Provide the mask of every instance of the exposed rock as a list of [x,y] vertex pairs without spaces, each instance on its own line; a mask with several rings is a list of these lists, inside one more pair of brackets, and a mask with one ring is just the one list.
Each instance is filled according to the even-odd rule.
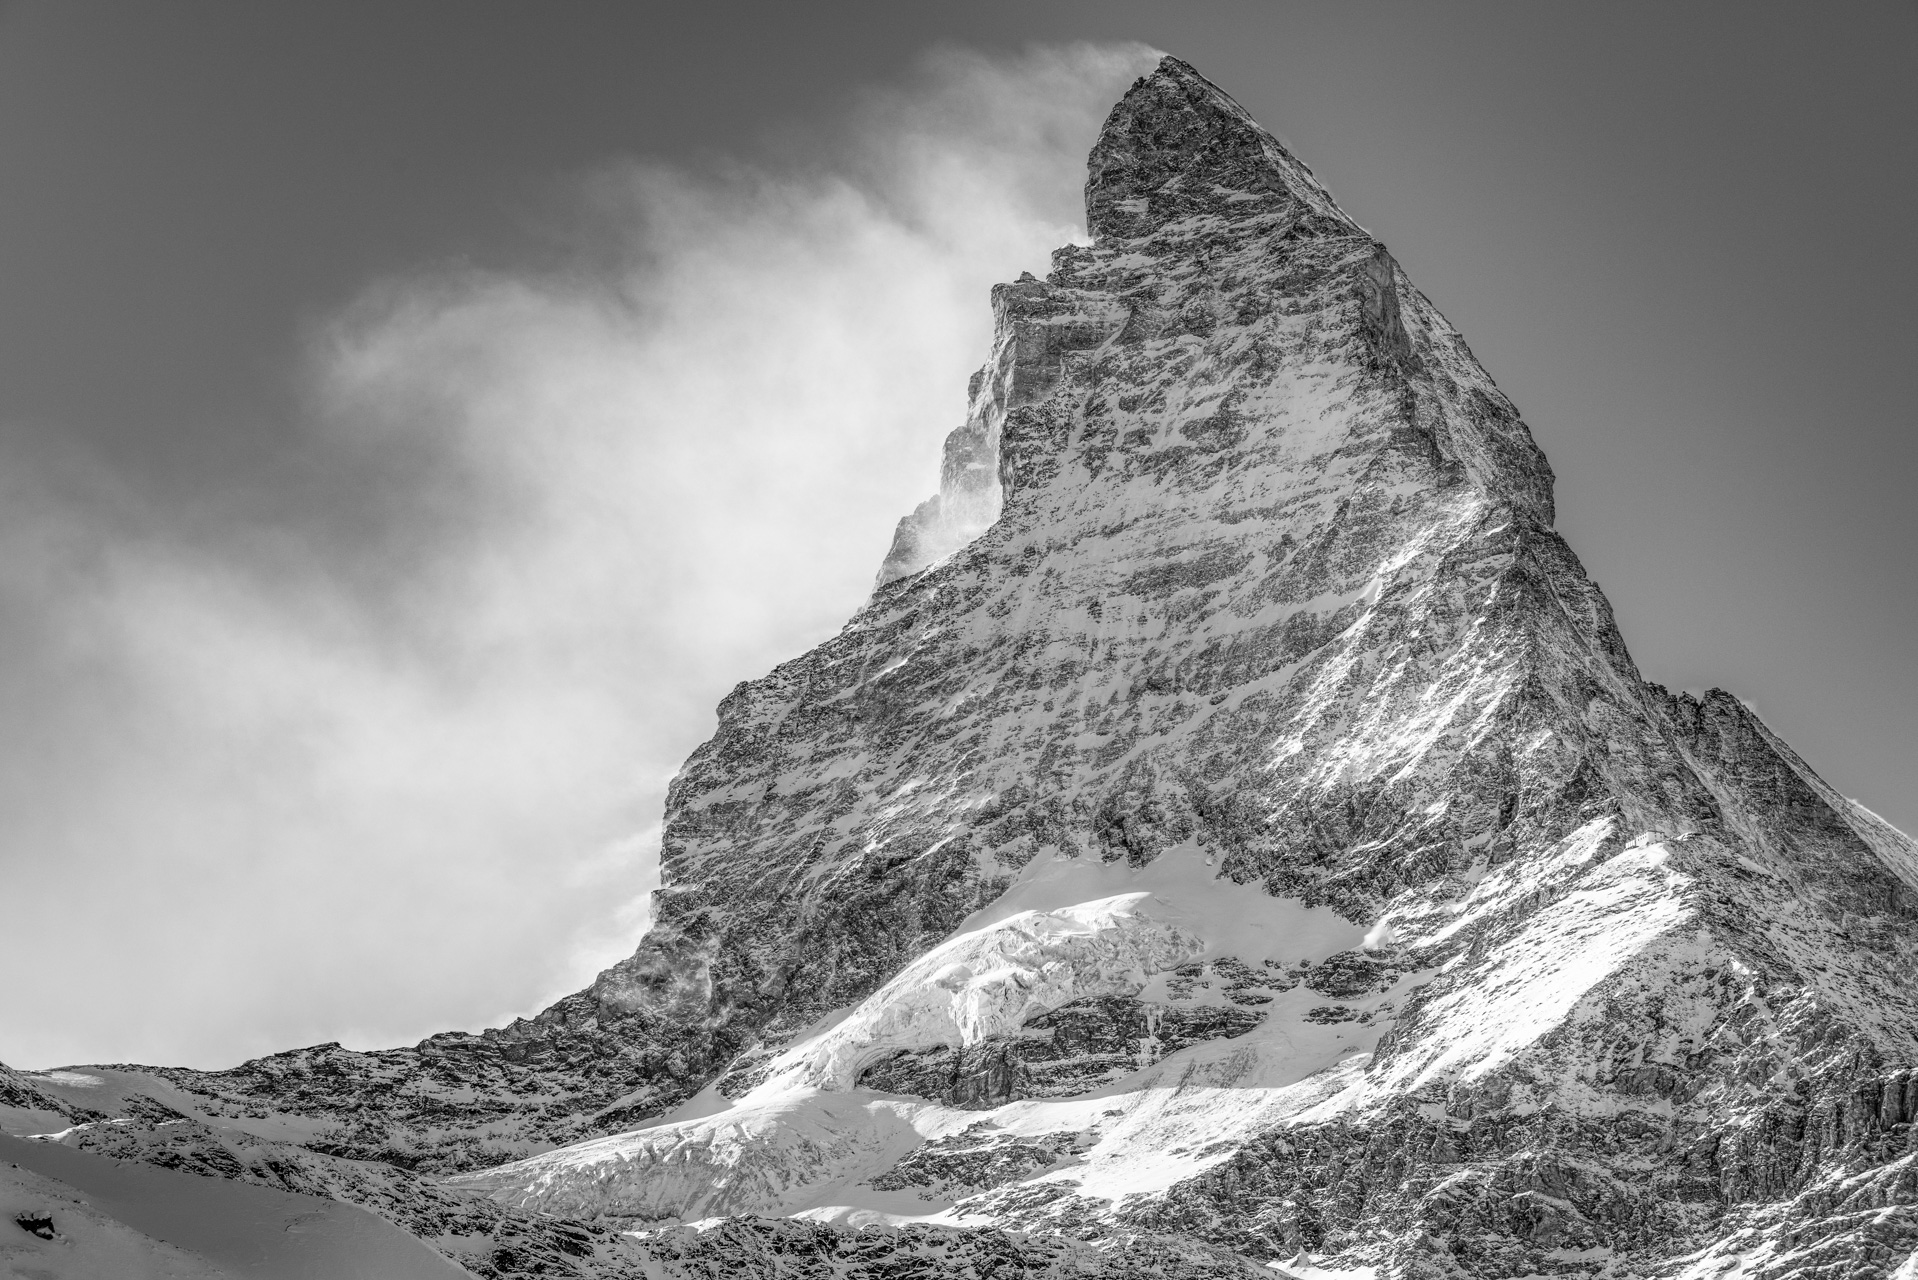
[[54,1240],[57,1236],[51,1215],[34,1212],[25,1212],[14,1216],[15,1224],[29,1234],[43,1240]]
[[949,1200],[1024,1179],[1067,1163],[1075,1153],[1088,1143],[1082,1133],[1068,1132],[1026,1137],[995,1132],[990,1122],[981,1122],[957,1134],[921,1145],[884,1172],[870,1179],[869,1185],[878,1190],[924,1189],[926,1199],[942,1198]]
[[742,1218],[693,1229],[682,1228],[651,1233],[642,1238],[651,1274],[666,1280],[734,1280],[738,1277],[799,1277],[842,1280],[940,1280],[946,1277],[1028,1277],[1034,1280],[1121,1280],[1268,1277],[1272,1273],[1201,1242],[1162,1238],[1121,1238],[1096,1247],[1066,1237],[914,1226],[843,1231],[820,1223]]
[[[858,1087],[921,1096],[966,1109],[992,1108],[1016,1099],[1073,1096],[1110,1082],[1199,1042],[1242,1034],[1260,1023],[1262,1015],[1242,1007],[1189,1004],[1152,1005],[1129,996],[1073,1001],[1030,1018],[1016,1035],[990,1037],[972,1044],[903,1050],[862,1070]],[[1245,1000],[1266,1000],[1270,997],[1234,994]]]

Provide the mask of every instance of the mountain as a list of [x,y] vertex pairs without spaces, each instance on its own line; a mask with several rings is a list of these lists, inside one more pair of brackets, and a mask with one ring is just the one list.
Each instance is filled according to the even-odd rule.
[[1058,250],[1049,273],[994,289],[995,344],[945,449],[939,494],[902,521],[870,600],[834,639],[734,691],[669,792],[654,923],[632,956],[530,1021],[374,1054],[321,1045],[220,1072],[92,1067],[96,1093],[20,1076],[37,1097],[126,1121],[80,1121],[60,1142],[142,1160],[188,1159],[369,1205],[484,1275],[1062,1275],[1528,1276],[1865,1277],[1918,1274],[1918,845],[1830,787],[1731,695],[1672,693],[1640,678],[1603,596],[1553,526],[1552,474],[1516,409],[1394,260],[1275,138],[1188,65],[1168,57],[1116,105],[1091,153],[1085,198],[1092,244]]

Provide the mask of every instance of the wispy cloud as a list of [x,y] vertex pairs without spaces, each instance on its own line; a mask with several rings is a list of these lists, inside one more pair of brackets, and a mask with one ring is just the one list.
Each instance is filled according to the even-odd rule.
[[10,889],[0,964],[11,975],[0,1057],[31,1065],[106,1057],[216,1064],[325,1037],[369,1046],[530,1011],[629,950],[643,925],[664,786],[727,688],[831,633],[865,596],[895,521],[935,483],[939,439],[962,415],[965,377],[986,352],[986,290],[1075,235],[1082,159],[1104,110],[1149,58],[1142,48],[1073,46],[996,59],[951,50],[926,59],[909,90],[876,91],[806,162],[687,171],[645,163],[610,165],[580,184],[574,252],[539,269],[433,270],[375,284],[313,338],[311,409],[276,468],[191,511],[144,492],[139,477],[14,450],[0,481],[0,697],[13,728],[1,748],[0,869]]

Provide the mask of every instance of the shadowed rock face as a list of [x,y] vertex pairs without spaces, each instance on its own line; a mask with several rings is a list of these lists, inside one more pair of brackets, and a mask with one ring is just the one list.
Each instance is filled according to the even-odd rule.
[[[531,1021],[378,1055],[307,1049],[220,1073],[157,1073],[215,1114],[302,1118],[307,1150],[450,1174],[513,1208],[629,1222],[816,1207],[830,1194],[911,1196],[958,1219],[1104,1241],[1113,1274],[1210,1275],[1304,1250],[1405,1275],[1666,1274],[1699,1250],[1705,1274],[1880,1276],[1917,1248],[1918,858],[1911,841],[1835,793],[1729,694],[1675,695],[1640,680],[1602,595],[1552,526],[1552,473],[1518,414],[1444,318],[1281,144],[1187,65],[1169,57],[1116,105],[1089,159],[1090,245],[1058,250],[1049,272],[994,289],[995,344],[946,447],[940,492],[903,521],[871,600],[832,641],[735,690],[669,792],[655,923],[633,956]],[[645,1274],[712,1274],[833,1253],[841,1274],[967,1275],[985,1236],[853,1237],[819,1224],[733,1225],[718,1234],[656,1236]],[[991,972],[926,959],[961,931],[1011,927],[988,911],[1079,876],[1106,905]],[[1231,930],[1178,905],[1172,864],[1233,911],[1319,911],[1324,945]],[[705,1089],[720,1113],[543,1155],[544,1147],[631,1129]],[[1081,1275],[1095,1262],[1022,1243],[1007,1259]],[[831,1036],[836,1075],[806,1074]]]
[[1151,233],[1176,220],[1211,214],[1242,220],[1252,214],[1284,213],[1296,218],[1298,226],[1333,234],[1364,235],[1337,207],[1307,169],[1231,99],[1179,59],[1168,57],[1114,107],[1089,157],[1086,190],[1087,227],[1095,239],[1134,238]]

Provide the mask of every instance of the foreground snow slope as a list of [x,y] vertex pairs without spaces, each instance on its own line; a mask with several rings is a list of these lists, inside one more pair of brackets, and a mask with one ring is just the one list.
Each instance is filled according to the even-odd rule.
[[362,1209],[341,1203],[106,1158],[50,1143],[0,1136],[0,1193],[9,1219],[25,1213],[48,1222],[45,1239],[0,1221],[0,1261],[12,1275],[100,1280],[140,1277],[230,1277],[234,1280],[449,1280],[469,1274],[410,1235]]
[[[1642,681],[1598,589],[1553,527],[1552,474],[1521,419],[1452,327],[1295,157],[1187,65],[1168,58],[1117,104],[1089,158],[1088,246],[993,292],[996,340],[946,448],[940,492],[903,521],[871,600],[834,639],[734,691],[669,793],[655,923],[631,957],[530,1021],[372,1055],[321,1045],[217,1073],[120,1071],[130,1110],[149,1083],[254,1177],[269,1166],[246,1141],[298,1143],[324,1184],[447,1240],[460,1198],[526,1234],[580,1222],[576,1254],[554,1243],[537,1265],[613,1275],[641,1250],[650,1273],[968,1274],[1013,1229],[1094,1242],[1097,1256],[1008,1242],[1005,1265],[1230,1275],[1243,1257],[1356,1276],[1654,1275],[1717,1267],[1753,1276],[1881,1277],[1918,1249],[1918,862],[1911,841],[1833,791],[1732,696],[1674,694]],[[66,1142],[176,1150],[129,1127],[82,1119]],[[36,1080],[23,1108],[88,1106],[71,1082]],[[413,1170],[403,1187],[347,1172],[349,1156]],[[465,1253],[504,1276],[534,1265]]]
[[29,1280],[228,1280],[231,1276],[206,1260],[137,1231],[96,1208],[70,1186],[10,1163],[0,1164],[0,1264],[0,1276]]

